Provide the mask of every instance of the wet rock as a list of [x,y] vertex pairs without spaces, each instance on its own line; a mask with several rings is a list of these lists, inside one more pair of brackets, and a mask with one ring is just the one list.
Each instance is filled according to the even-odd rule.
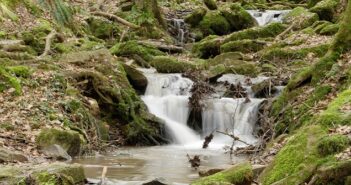
[[266,80],[265,80],[257,84],[254,84],[251,88],[252,92],[254,93],[255,97],[260,98],[266,98],[271,97],[275,92],[276,94],[277,90],[274,85],[270,79]]
[[60,145],[55,144],[43,148],[42,150],[45,155],[56,160],[68,160],[68,161],[72,160],[71,156],[69,155],[68,154]]
[[62,147],[69,155],[73,157],[79,155],[81,149],[81,145],[82,143],[79,134],[75,132],[71,131],[52,129],[45,129],[41,131],[36,140],[39,147],[42,148],[48,147],[56,144],[62,146]]
[[14,151],[4,148],[0,147],[0,163],[9,162],[24,162],[28,161],[28,159],[25,155],[18,152]]
[[142,185],[167,185],[171,183],[166,182],[166,180],[162,178],[157,178],[153,180],[148,182],[143,183]]
[[204,169],[199,171],[199,175],[200,177],[204,177],[209,176],[214,174],[225,170],[226,169],[217,168],[219,169]]
[[123,64],[123,66],[127,75],[127,77],[129,81],[134,88],[138,90],[142,93],[144,93],[146,89],[148,82],[146,77],[139,71],[133,67],[126,64]]

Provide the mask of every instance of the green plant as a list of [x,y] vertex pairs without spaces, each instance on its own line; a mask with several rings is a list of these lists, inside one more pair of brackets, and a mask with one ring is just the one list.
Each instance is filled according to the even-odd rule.
[[71,25],[72,21],[72,10],[61,0],[39,0],[39,2],[43,7],[48,9],[51,13],[54,18],[59,24],[64,25]]

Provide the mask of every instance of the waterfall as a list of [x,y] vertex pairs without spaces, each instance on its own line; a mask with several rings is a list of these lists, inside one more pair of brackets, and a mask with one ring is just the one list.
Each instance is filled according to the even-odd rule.
[[[176,144],[193,147],[201,147],[202,143],[200,135],[186,125],[190,112],[188,104],[190,93],[193,83],[190,79],[182,77],[182,74],[161,74],[157,73],[152,69],[142,69],[149,82],[145,94],[142,98],[151,113],[164,120],[168,133]],[[201,137],[207,136],[211,133],[215,133],[215,140],[209,145],[221,147],[232,142],[231,138],[222,134],[217,133],[214,131],[220,131],[235,135],[247,143],[254,144],[257,140],[253,135],[254,127],[258,117],[258,113],[259,105],[265,100],[252,98],[249,100],[242,98],[235,99],[231,98],[210,98],[202,101],[203,106],[202,111],[202,128]],[[250,84],[260,83],[268,77],[249,78],[241,75],[237,75],[229,74],[219,78],[217,82],[226,82],[234,84],[240,83],[245,86],[248,92],[250,91]],[[240,142],[235,145],[240,147]]]
[[148,79],[148,86],[145,94],[142,99],[148,107],[149,111],[164,121],[167,129],[176,144],[185,144],[190,143],[197,142],[201,139],[198,134],[187,126],[187,122],[190,112],[188,104],[188,100],[193,82],[190,80],[181,76],[180,74],[165,74],[149,73],[145,73],[145,75]]
[[283,17],[292,10],[267,10],[263,11],[257,10],[247,10],[248,13],[254,18],[255,18],[259,25],[259,26],[263,26],[272,22],[282,22]]
[[177,34],[176,38],[178,43],[176,44],[180,45],[183,45],[184,43],[185,29],[186,31],[185,24],[185,23],[183,19],[174,19],[172,20],[175,28],[177,32]]

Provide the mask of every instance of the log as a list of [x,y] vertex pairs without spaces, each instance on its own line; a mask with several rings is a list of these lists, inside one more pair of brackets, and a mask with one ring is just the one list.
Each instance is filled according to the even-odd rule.
[[112,14],[102,12],[96,11],[98,12],[91,12],[92,15],[104,17],[112,21],[114,21],[122,24],[131,28],[136,29],[140,28],[139,26],[129,22],[124,19]]
[[173,53],[181,53],[185,50],[183,49],[185,48],[177,46],[173,45],[171,45],[159,42],[149,41],[138,41],[139,44],[146,45],[147,47],[147,45],[155,47],[162,51]]

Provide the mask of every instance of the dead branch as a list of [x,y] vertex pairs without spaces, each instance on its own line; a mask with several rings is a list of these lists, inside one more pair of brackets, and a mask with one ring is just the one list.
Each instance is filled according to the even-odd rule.
[[230,137],[235,141],[238,141],[250,146],[250,144],[242,140],[238,137],[233,135],[234,134],[224,133],[226,132],[217,131],[217,132]]
[[51,45],[52,39],[53,39],[57,36],[57,32],[54,30],[53,30],[47,35],[46,39],[45,48],[43,53],[37,58],[40,58],[38,59],[43,58],[48,55],[51,49]]
[[200,165],[201,162],[200,157],[199,155],[195,155],[192,159],[189,154],[187,154],[188,160],[191,165],[191,167],[197,169]]
[[203,147],[201,148],[205,149],[208,148],[209,144],[212,140],[214,136],[212,132],[211,134],[205,137],[205,142],[204,140]]
[[121,18],[115,15],[107,13],[96,11],[98,12],[91,12],[92,16],[93,15],[104,17],[108,19],[122,24],[131,28],[136,29],[140,28],[139,26],[129,22],[124,19]]

